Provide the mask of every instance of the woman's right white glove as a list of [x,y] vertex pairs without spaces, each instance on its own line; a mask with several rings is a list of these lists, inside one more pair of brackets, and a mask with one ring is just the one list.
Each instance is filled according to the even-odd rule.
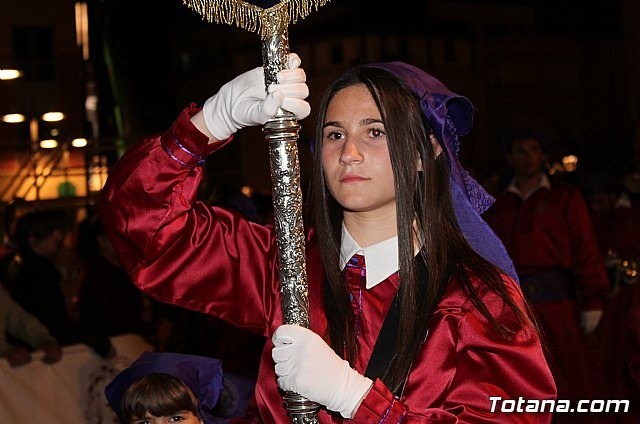
[[345,418],[352,418],[363,400],[373,385],[373,381],[351,368],[348,362],[337,355],[318,334],[309,329],[296,325],[286,324],[277,328],[272,337],[273,344],[272,357],[275,363],[275,372],[277,376],[277,383],[282,390],[295,392],[310,400],[326,406],[329,410],[338,412]]
[[266,121],[274,116],[280,107],[296,115],[299,120],[306,118],[310,112],[310,106],[306,99],[309,94],[305,71],[300,67],[301,61],[298,55],[292,52],[288,56],[288,68],[277,73],[278,83],[270,85],[266,90],[264,70],[261,66],[244,73],[222,86],[218,92],[204,103],[203,112],[205,123],[208,129],[217,140],[226,140],[242,127],[263,125]]

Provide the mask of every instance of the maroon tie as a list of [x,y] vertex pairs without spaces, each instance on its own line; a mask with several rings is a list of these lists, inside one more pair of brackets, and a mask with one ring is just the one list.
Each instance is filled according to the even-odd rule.
[[360,290],[365,280],[366,273],[366,269],[364,256],[359,254],[355,254],[350,258],[345,267],[344,273],[346,282],[349,289],[352,293]]
[[363,290],[365,286],[366,276],[366,269],[364,255],[354,254],[345,266],[344,276],[349,292],[351,302],[354,308],[354,311],[356,315],[356,336],[358,336],[360,330],[363,301]]

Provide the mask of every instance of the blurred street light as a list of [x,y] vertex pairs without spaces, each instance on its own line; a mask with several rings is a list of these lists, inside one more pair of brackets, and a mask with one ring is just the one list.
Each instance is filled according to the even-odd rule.
[[565,172],[573,172],[577,170],[578,164],[578,157],[574,155],[567,155],[562,158],[562,161]]
[[41,118],[43,121],[48,122],[58,122],[64,119],[64,114],[61,112],[56,111],[54,112],[48,112],[43,114]]
[[[43,114],[38,118],[34,117],[30,118],[29,123],[29,132],[32,149],[39,143],[44,148],[52,148],[51,143],[52,142],[44,143],[48,147],[44,147],[42,142],[39,142],[40,134],[40,121],[51,123],[62,121],[65,117],[64,113],[57,111],[51,111]],[[26,115],[19,113],[10,113],[2,116],[1,120],[6,123],[13,124],[21,123],[26,121]],[[60,132],[57,128],[51,128],[46,136],[58,136]]]
[[17,113],[11,113],[2,116],[2,121],[6,123],[19,123],[24,122],[26,118],[23,114]]
[[76,138],[71,141],[71,145],[74,147],[79,148],[86,147],[88,144],[88,142],[86,138]]
[[16,69],[0,68],[0,80],[11,80],[19,78],[23,76],[25,74],[20,70]]

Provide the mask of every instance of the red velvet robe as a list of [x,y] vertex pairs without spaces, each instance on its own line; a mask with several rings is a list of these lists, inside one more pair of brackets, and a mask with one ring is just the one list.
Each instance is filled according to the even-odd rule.
[[[632,412],[623,415],[617,423],[640,423],[640,285],[637,281],[630,284],[620,280],[610,296],[600,326],[599,337],[603,352],[603,362],[609,391],[608,396],[612,399],[630,399]],[[606,215],[593,213],[594,224],[603,255],[612,250],[620,259],[640,261],[640,200],[631,198],[629,206],[616,206]],[[614,281],[619,278],[611,272],[610,277]]]
[[517,195],[511,192],[505,192],[499,195],[490,209],[483,216],[505,245],[519,274],[537,270],[541,268],[557,268],[567,270],[574,276],[576,287],[583,301],[582,309],[602,309],[609,287],[603,258],[600,253],[597,239],[591,221],[590,214],[583,196],[577,189],[564,183],[551,182],[551,189],[541,188],[524,201]]
[[[552,181],[550,188],[540,188],[524,201],[514,193],[506,191],[497,196],[497,200],[485,214],[485,219],[504,243],[520,275],[544,269],[564,270],[571,276],[580,301],[575,298],[539,301],[533,305],[545,334],[550,355],[549,361],[558,389],[558,396],[562,399],[601,399],[606,393],[603,389],[603,370],[597,359],[598,353],[594,350],[594,335],[584,336],[581,329],[581,310],[603,309],[609,287],[604,261],[599,248],[585,200],[577,189],[567,184]],[[593,419],[584,414],[564,414],[557,419],[573,423],[581,419]]]
[[[290,423],[277,386],[271,354],[271,335],[282,322],[275,234],[272,227],[249,222],[238,214],[194,201],[203,170],[193,166],[201,159],[184,151],[205,156],[224,144],[207,146],[205,136],[195,129],[188,118],[197,110],[193,106],[181,114],[171,130],[160,136],[149,138],[131,148],[113,169],[101,198],[101,217],[125,267],[140,288],[154,298],[206,313],[267,337],[255,393],[256,401],[264,422]],[[485,320],[453,282],[437,308],[427,339],[415,360],[402,399],[396,399],[381,381],[377,379],[352,420],[359,423],[466,422],[472,423],[493,422],[549,422],[550,413],[491,413],[489,396],[500,396],[506,399],[554,399],[555,386],[536,334],[515,324],[515,316],[495,294],[487,290],[480,281],[473,281],[490,312],[515,330],[513,340],[505,341],[489,329]],[[372,347],[397,287],[397,275],[365,292],[359,357],[354,367],[364,373]],[[322,292],[323,272],[314,235],[310,230],[306,243],[308,290],[311,329],[322,336],[328,333]],[[320,423],[341,422],[341,417],[321,409],[318,415]],[[523,299],[517,285],[505,275],[505,283],[519,303]]]

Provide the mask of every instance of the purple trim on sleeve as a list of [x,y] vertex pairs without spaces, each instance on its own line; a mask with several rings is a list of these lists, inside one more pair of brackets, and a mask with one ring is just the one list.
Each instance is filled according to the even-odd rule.
[[181,150],[182,150],[194,158],[198,160],[197,165],[202,165],[205,163],[205,159],[201,156],[194,153],[190,151],[181,144],[172,132],[171,136],[173,140]]
[[378,423],[378,424],[382,424],[386,419],[389,413],[393,407],[396,401],[395,396],[394,398],[389,406],[385,411],[382,417]]
[[[394,396],[393,400],[389,406],[385,411],[382,417],[377,424],[381,424],[385,422],[389,414],[394,408],[398,399],[398,398]],[[396,424],[400,424],[403,421],[406,414],[408,408],[405,404],[402,413],[396,422]]]
[[[181,143],[179,141],[174,134],[173,131],[169,131],[169,137],[165,136],[161,144],[164,151],[174,160],[184,166],[192,168],[196,166],[201,166],[205,164],[205,158],[190,151]],[[182,153],[183,151],[186,155]]]

